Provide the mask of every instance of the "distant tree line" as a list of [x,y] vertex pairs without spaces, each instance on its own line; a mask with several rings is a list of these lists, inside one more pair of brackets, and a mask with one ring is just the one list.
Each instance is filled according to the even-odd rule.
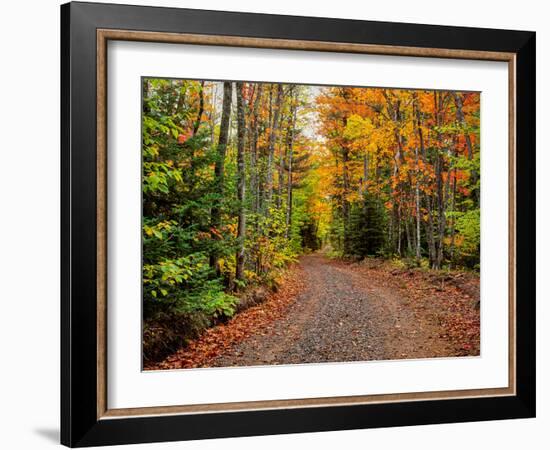
[[419,264],[426,257],[431,268],[440,269],[445,265],[479,267],[480,221],[479,199],[480,181],[479,113],[479,93],[464,92],[335,87],[326,89],[317,99],[321,124],[321,131],[333,160],[326,163],[324,174],[330,186],[332,215],[330,240],[344,255],[355,256],[379,255],[413,258]]

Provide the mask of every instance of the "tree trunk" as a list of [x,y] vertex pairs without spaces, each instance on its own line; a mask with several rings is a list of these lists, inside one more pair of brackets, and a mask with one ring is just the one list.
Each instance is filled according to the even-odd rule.
[[[450,222],[450,260],[451,268],[454,261],[455,243],[455,218],[453,213]],[[456,169],[455,167],[452,185],[451,200],[451,210],[454,214],[455,205],[456,189]]]
[[296,120],[296,105],[292,105],[292,118],[289,124],[289,132],[290,134],[288,150],[288,159],[287,190],[286,220],[285,237],[288,239],[290,235],[290,230],[292,222],[292,204],[293,186],[292,172],[293,158],[293,151],[294,139]]
[[350,207],[348,199],[349,189],[350,185],[349,180],[348,166],[349,160],[349,149],[344,145],[342,149],[342,183],[343,181],[342,204],[343,223],[344,235],[343,237],[344,241],[344,255],[350,255],[349,229],[349,225]]
[[433,233],[434,228],[432,207],[431,200],[430,196],[426,196],[426,208],[428,212],[428,222],[425,224],[427,240],[428,240],[429,256],[430,264],[431,268],[435,268],[436,264],[436,248],[435,241]]
[[[437,224],[438,228],[437,239],[435,269],[440,269],[443,263],[444,249],[444,243],[446,223],[445,211],[447,202],[445,193],[448,189],[449,176],[447,176],[446,186],[443,185],[443,176],[445,159],[443,156],[443,142],[440,130],[436,131],[437,147],[437,155],[435,165],[435,173],[437,184],[437,206],[438,218]],[[443,93],[434,91],[434,99],[435,123],[438,128],[442,123],[442,114],[444,107],[444,102]]]
[[[175,108],[174,115],[178,114],[182,109],[185,103],[186,99],[186,91],[182,92],[182,88],[181,84],[186,82],[184,81],[179,81],[180,85],[179,90],[177,102]],[[182,125],[181,121],[179,124]]]
[[362,196],[365,192],[369,174],[368,175],[368,170],[369,160],[366,151],[363,155],[363,175],[361,179],[360,178],[359,191],[359,195]]
[[397,220],[396,218],[397,224],[397,229],[398,227],[397,234],[397,253],[400,258],[402,256],[401,243],[402,239],[401,238],[402,231],[401,214],[401,210],[400,203],[398,203],[397,210]]
[[150,111],[149,112],[149,107],[147,101],[149,94],[149,81],[146,79],[143,80],[142,89],[142,108],[144,115],[148,114]]
[[437,196],[437,208],[438,218],[436,254],[435,269],[440,269],[443,261],[443,237],[445,226],[444,205],[443,192],[442,167],[442,159],[438,148],[438,153],[436,161],[436,166]]
[[242,90],[243,92],[243,82],[236,82],[237,106],[237,188],[238,210],[238,227],[237,231],[238,247],[236,255],[236,267],[235,278],[240,281],[244,280],[245,244],[246,225],[245,208],[244,200],[245,200],[245,133],[245,127],[244,108]]
[[410,228],[410,216],[408,211],[407,214],[405,218],[405,232],[407,240],[407,254],[408,256],[412,254],[413,244],[413,239],[412,234]]
[[199,108],[198,110],[196,119],[194,123],[193,130],[193,135],[194,137],[197,133],[199,129],[201,123],[202,115],[204,111],[204,81],[200,82],[201,87],[199,91]]
[[[216,186],[215,191],[217,195],[213,202],[211,213],[211,227],[217,230],[221,225],[221,205],[223,197],[224,181],[224,165],[227,146],[232,96],[232,82],[224,82],[224,88],[222,112],[217,150],[217,156],[215,164],[215,178]],[[214,268],[218,276],[220,275],[220,270],[218,262],[218,250],[212,249],[210,256],[210,267]],[[216,236],[214,239],[218,239]]]
[[259,134],[258,128],[258,111],[263,88],[263,84],[257,84],[256,93],[253,105],[252,116],[252,121],[250,157],[251,162],[250,166],[250,189],[252,196],[252,208],[253,212],[257,213],[259,208],[257,191],[258,189],[258,150],[257,146]]
[[[453,96],[455,102],[456,110],[456,117],[461,126],[464,130],[463,134],[465,139],[467,150],[468,159],[471,160],[473,159],[473,148],[471,140],[470,135],[467,130],[467,125],[464,114],[463,109],[463,96],[457,93],[454,93]],[[472,170],[471,175],[472,185],[476,184],[479,178],[479,175],[476,170]],[[478,189],[474,189],[474,193],[476,200],[477,205],[479,205],[479,198],[480,194]]]
[[415,255],[416,255],[417,264],[420,264],[421,254],[421,239],[420,235],[421,223],[420,198],[420,188],[419,190],[420,177],[419,162],[420,156],[425,164],[425,155],[424,140],[421,125],[421,118],[417,95],[418,94],[414,93],[414,101],[413,105],[416,118],[416,126],[420,149],[420,153],[418,147],[415,148],[416,179],[415,188],[415,197],[416,219],[416,232],[417,238]]
[[419,265],[421,257],[421,239],[420,228],[421,224],[420,211],[420,203],[419,180],[419,176],[418,164],[419,160],[418,153],[418,148],[415,148],[416,173],[415,188],[415,201],[416,223],[416,237],[415,254],[417,265]]
[[[456,115],[457,119],[461,126],[465,129],[466,125],[465,117],[463,111],[463,100],[461,95],[455,92],[454,91],[453,95],[456,108]],[[472,145],[469,133],[465,130],[464,135],[467,147],[468,158],[470,161],[473,157]]]
[[277,189],[276,208],[280,209],[282,205],[282,201],[284,182],[284,175],[285,155],[285,151],[284,149],[288,148],[289,144],[288,143],[290,135],[287,130],[287,134],[285,137],[285,142],[286,146],[281,142],[280,149],[278,165],[278,182]]
[[269,215],[269,209],[271,205],[273,194],[273,167],[275,142],[278,135],[280,110],[281,108],[283,89],[282,91],[282,84],[278,84],[277,91],[277,97],[276,97],[274,109],[269,137],[268,146],[268,159],[267,164],[266,187],[267,192],[266,199],[266,215]]

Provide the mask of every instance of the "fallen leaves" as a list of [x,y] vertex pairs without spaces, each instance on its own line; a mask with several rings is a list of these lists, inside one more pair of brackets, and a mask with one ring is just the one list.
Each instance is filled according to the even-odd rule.
[[185,347],[158,363],[147,365],[144,370],[158,370],[208,367],[210,362],[221,354],[233,352],[232,347],[252,334],[262,334],[270,325],[274,321],[284,316],[288,308],[296,299],[298,295],[304,288],[305,284],[302,270],[298,265],[294,265],[286,273],[281,282],[281,286],[278,292],[271,294],[264,302],[242,311],[225,324],[221,324],[206,330],[198,339],[192,341]]
[[[408,270],[388,268],[388,263],[375,263],[369,262],[365,264],[352,264],[353,269],[362,273],[366,282],[387,287],[398,290],[399,294],[403,299],[402,307],[407,307],[412,309],[418,319],[417,326],[424,324],[438,330],[435,338],[447,345],[449,349],[441,349],[441,356],[478,356],[480,352],[479,276],[473,273],[461,272],[444,273],[440,271],[413,269]],[[426,347],[435,348],[433,343]],[[396,323],[395,328],[400,328]]]
[[[328,260],[332,274],[316,281],[305,276],[304,269],[298,264],[289,269],[282,280],[278,292],[267,294],[266,300],[240,312],[228,322],[206,330],[200,337],[159,363],[146,366],[146,370],[210,367],[218,365],[220,358],[234,361],[227,365],[251,358],[257,363],[271,364],[277,359],[272,349],[287,345],[297,338],[306,339],[301,335],[305,325],[313,320],[318,325],[320,310],[308,308],[300,302],[292,306],[297,298],[309,295],[315,298],[327,297],[339,305],[348,305],[351,298],[358,299],[353,310],[345,306],[337,315],[332,307],[325,312],[334,319],[326,322],[331,327],[319,331],[315,345],[328,340],[332,345],[331,349],[316,349],[315,361],[338,360],[351,349],[357,349],[350,353],[364,354],[365,349],[372,359],[391,359],[478,356],[480,349],[479,290],[479,276],[468,273],[445,274],[434,271],[410,270],[391,270],[385,262],[368,265]],[[251,346],[243,357],[240,342],[257,342],[257,336],[269,336],[267,348]],[[362,304],[367,304],[369,314],[361,318],[357,316]],[[344,341],[336,336],[349,327]],[[368,344],[363,338],[368,331],[369,337]],[[300,313],[299,305],[306,309]]]

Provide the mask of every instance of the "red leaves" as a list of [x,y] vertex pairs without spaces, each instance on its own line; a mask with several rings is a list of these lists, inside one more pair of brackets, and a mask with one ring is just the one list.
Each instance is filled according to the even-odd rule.
[[221,240],[223,239],[223,235],[214,227],[210,227],[210,232],[217,238]]
[[183,134],[179,134],[177,138],[177,141],[179,145],[183,144],[192,136],[192,132],[190,131],[188,131]]

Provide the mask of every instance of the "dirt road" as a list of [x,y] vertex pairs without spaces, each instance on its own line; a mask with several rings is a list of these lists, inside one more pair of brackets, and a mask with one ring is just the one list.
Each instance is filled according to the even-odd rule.
[[287,364],[325,362],[434,357],[451,355],[451,349],[439,339],[441,330],[427,318],[419,317],[396,290],[376,282],[367,280],[348,265],[329,260],[319,254],[302,257],[301,263],[305,276],[306,288],[290,307],[286,315],[258,333],[253,334],[232,348],[230,353],[223,354],[211,361],[211,366]]
[[240,312],[227,322],[206,330],[201,336],[164,360],[147,366],[145,370],[333,362],[405,359],[479,355],[480,332],[479,323],[479,278],[473,274],[461,273],[454,274],[416,270],[396,269],[381,260],[358,264],[329,259],[319,254],[302,256],[299,263],[288,270],[278,292],[269,296],[264,302]]

